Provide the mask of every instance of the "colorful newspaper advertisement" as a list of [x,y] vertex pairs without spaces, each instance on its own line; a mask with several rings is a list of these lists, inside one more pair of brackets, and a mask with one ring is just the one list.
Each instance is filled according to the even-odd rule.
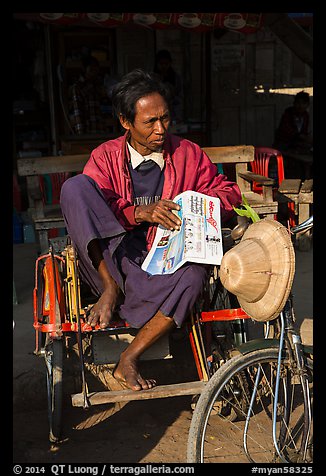
[[198,192],[190,191],[186,191],[176,196],[173,201],[180,205],[180,210],[176,212],[182,221],[182,223],[179,231],[172,231],[165,228],[160,225],[158,227],[153,245],[142,265],[142,269],[151,275],[160,274],[171,274],[187,262],[191,262],[218,265],[220,264],[223,256],[220,208],[220,202],[219,198],[208,196]]

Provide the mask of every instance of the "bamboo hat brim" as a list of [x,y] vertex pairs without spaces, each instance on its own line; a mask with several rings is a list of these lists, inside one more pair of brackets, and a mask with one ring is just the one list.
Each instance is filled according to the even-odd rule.
[[295,253],[289,232],[282,224],[275,220],[263,219],[250,225],[244,234],[240,242],[225,254],[222,259],[219,272],[220,279],[224,287],[236,296],[242,309],[253,319],[257,321],[268,321],[277,317],[283,308],[291,290],[295,271]]

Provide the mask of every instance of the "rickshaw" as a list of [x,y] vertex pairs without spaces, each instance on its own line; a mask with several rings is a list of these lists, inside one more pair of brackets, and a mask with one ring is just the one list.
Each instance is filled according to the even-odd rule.
[[[117,388],[115,380],[112,376],[112,370],[118,361],[120,354],[135,336],[137,330],[132,328],[117,315],[110,322],[110,327],[102,329],[98,326],[92,327],[87,324],[87,314],[95,302],[94,297],[88,292],[80,278],[77,252],[68,235],[64,244],[59,251],[51,244],[47,253],[41,254],[35,261],[35,286],[33,292],[33,297],[35,340],[35,355],[44,357],[46,369],[47,401],[50,443],[61,442],[63,424],[62,413],[64,402],[64,380],[73,358],[78,361],[78,374],[80,385],[80,391],[70,395],[72,407],[82,407],[86,409],[99,404],[188,395],[193,395],[192,405],[193,409],[202,390],[210,378],[219,367],[236,352],[236,347],[247,340],[247,321],[249,317],[239,306],[236,297],[224,289],[219,280],[217,267],[213,266],[201,297],[196,303],[190,314],[185,331],[188,336],[197,376],[195,380],[156,386],[147,390],[135,391]],[[170,351],[169,336],[162,338],[150,349],[143,354],[146,360],[174,358]],[[87,368],[100,369],[106,391],[99,391],[92,389],[86,372]],[[231,246],[235,243],[232,236],[235,229],[222,229],[224,247]]]

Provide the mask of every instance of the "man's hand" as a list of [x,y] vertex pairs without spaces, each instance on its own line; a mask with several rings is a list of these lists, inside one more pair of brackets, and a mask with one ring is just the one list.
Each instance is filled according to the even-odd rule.
[[172,210],[180,210],[180,206],[174,202],[170,200],[163,199],[159,201],[149,205],[140,205],[136,207],[135,212],[135,221],[138,223],[144,222],[155,223],[161,225],[167,229],[174,230],[180,230],[181,220]]

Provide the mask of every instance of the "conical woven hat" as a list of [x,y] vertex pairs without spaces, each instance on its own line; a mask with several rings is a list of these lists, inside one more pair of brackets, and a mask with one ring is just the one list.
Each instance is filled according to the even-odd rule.
[[250,225],[244,234],[240,243],[224,254],[220,267],[219,276],[224,287],[237,296],[240,306],[251,318],[257,321],[268,321],[276,318],[283,308],[291,290],[295,271],[295,253],[289,232],[282,224],[274,220],[264,219]]

